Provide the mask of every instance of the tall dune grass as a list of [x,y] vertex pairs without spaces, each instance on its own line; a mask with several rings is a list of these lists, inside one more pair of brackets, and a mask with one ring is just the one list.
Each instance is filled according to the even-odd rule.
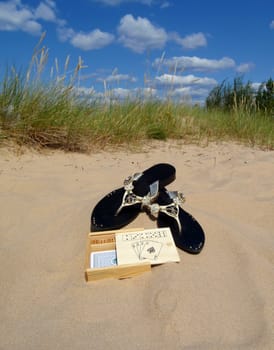
[[214,110],[209,111],[201,107],[192,107],[174,103],[170,100],[164,101],[145,101],[140,99],[118,103],[104,103],[95,100],[89,96],[80,96],[77,90],[77,77],[82,67],[82,60],[78,62],[69,79],[66,73],[68,65],[68,60],[66,61],[63,75],[58,74],[45,82],[41,77],[47,61],[47,51],[43,48],[36,50],[26,73],[16,71],[14,68],[8,69],[0,87],[0,142],[3,146],[8,140],[23,145],[57,148],[72,151],[88,151],[95,148],[104,148],[108,146],[142,145],[152,139],[166,140],[171,139],[177,139],[187,143],[196,143],[225,140],[230,140],[274,150],[273,118],[259,113],[250,113],[240,108],[225,112]]

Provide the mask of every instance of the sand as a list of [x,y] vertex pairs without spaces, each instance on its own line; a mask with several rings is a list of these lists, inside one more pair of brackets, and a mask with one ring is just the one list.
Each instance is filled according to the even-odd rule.
[[[40,154],[31,150],[19,155],[5,149],[0,149],[0,253],[0,350],[82,349],[148,350],[161,349],[274,349],[274,233],[274,152],[245,147],[231,143],[210,144],[206,147],[155,142],[146,152],[104,152],[87,155],[54,151]],[[109,279],[86,284],[84,277],[84,265],[86,241],[90,223],[90,212],[100,198],[112,190],[121,186],[125,177],[135,172],[141,171],[159,162],[169,162],[177,168],[176,180],[167,188],[183,191],[187,200],[183,207],[200,222],[206,234],[206,244],[200,255],[191,255],[179,249],[181,262],[161,265],[139,276],[124,280]],[[144,212],[129,227],[153,228],[157,225]]]

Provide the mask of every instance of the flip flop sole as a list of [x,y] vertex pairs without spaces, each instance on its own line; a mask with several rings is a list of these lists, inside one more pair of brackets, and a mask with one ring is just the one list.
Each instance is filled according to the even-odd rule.
[[[175,219],[165,214],[160,212],[157,219],[157,223],[158,227],[170,227],[174,240],[176,246],[181,249],[187,252],[192,254],[196,254],[200,253],[204,246],[205,242],[205,234],[201,226],[197,220],[190,214],[180,207],[179,208],[179,213],[178,218],[180,222],[181,226],[181,231],[179,228],[177,223]],[[158,203],[162,205],[166,205],[171,203],[169,196],[162,190],[158,199]]]
[[[125,191],[126,190],[122,187],[111,192],[101,199],[94,208],[91,215],[91,231],[99,231],[119,229],[127,225],[137,217],[141,210],[141,204],[139,203],[124,207],[118,214],[116,214],[122,202]],[[142,197],[148,194],[150,190],[150,185],[156,181],[159,181],[159,187],[161,188],[172,182],[175,178],[175,169],[172,165],[165,163],[159,163],[142,172],[144,173],[138,180],[134,181],[134,186],[133,193]]]
[[100,200],[93,210],[91,217],[91,231],[99,231],[106,230],[119,229],[128,224],[135,219],[138,215],[141,209],[141,204],[137,204],[124,208],[117,216],[116,213],[120,206],[124,193],[124,188],[120,188],[113,191]]

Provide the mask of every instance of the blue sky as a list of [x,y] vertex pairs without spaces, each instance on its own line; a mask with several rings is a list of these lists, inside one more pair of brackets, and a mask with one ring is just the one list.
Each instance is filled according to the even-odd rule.
[[34,48],[43,32],[47,32],[43,44],[48,50],[47,76],[62,76],[65,71],[66,58],[70,56],[65,75],[69,77],[81,57],[82,68],[76,86],[83,92],[98,94],[108,91],[114,96],[122,97],[135,95],[172,96],[180,101],[195,102],[202,102],[214,86],[226,79],[230,80],[239,75],[256,86],[274,75],[274,0],[249,1],[239,0],[222,1],[218,0],[81,0],[44,0],[40,1],[10,0],[0,2],[0,42],[1,46],[0,65],[0,77],[8,66],[14,65],[19,69],[27,68]]

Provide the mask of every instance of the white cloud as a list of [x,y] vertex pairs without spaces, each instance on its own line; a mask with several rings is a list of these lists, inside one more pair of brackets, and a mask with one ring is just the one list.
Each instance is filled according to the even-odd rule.
[[155,98],[157,95],[157,90],[153,88],[138,88],[136,89],[135,89],[137,96],[143,99],[148,99]]
[[0,2],[0,30],[5,31],[23,31],[33,35],[41,35],[42,29],[41,21],[48,22],[53,22],[56,24],[59,37],[65,36],[66,27],[66,21],[62,19],[57,17],[56,13],[57,13],[55,1],[51,0],[44,0],[40,2],[36,8],[30,6],[22,3],[21,0],[10,0],[6,2]]
[[39,5],[35,8],[33,8],[28,5],[22,3],[21,0],[10,0],[6,2],[0,2],[0,30],[7,31],[23,31],[33,35],[41,35],[42,30],[42,26],[39,20],[54,22],[61,26],[65,21],[57,18],[56,13],[56,6],[54,1],[50,0],[45,0],[39,3]]
[[170,3],[171,2],[165,1],[160,5],[160,8],[165,9],[163,8],[167,8],[171,6]]
[[55,22],[56,20],[56,15],[54,9],[55,9],[55,5],[53,2],[49,2],[45,3],[41,2],[36,9],[34,15],[35,13],[35,17],[38,18],[42,19],[46,21],[50,21]]
[[218,82],[214,79],[205,77],[199,77],[192,75],[181,76],[168,74],[164,74],[155,78],[156,85],[172,86],[185,85],[191,85],[210,86],[218,84],[216,83]]
[[117,6],[123,3],[138,3],[147,5],[151,5],[153,1],[154,0],[94,0],[94,2],[99,2],[103,4],[113,6]]
[[273,29],[274,29],[274,20],[272,20],[272,22],[270,24],[270,28]]
[[256,66],[252,63],[243,63],[236,67],[236,71],[239,73],[244,73],[248,72],[254,68]]
[[173,89],[168,92],[168,98],[172,98],[175,101],[185,104],[193,105],[195,104],[204,105],[205,101],[205,100],[209,94],[211,89],[208,87],[191,86],[187,86],[185,87],[181,87]]
[[94,96],[96,95],[96,91],[95,91],[94,87],[86,88],[88,87],[74,87],[74,91],[79,95],[89,95]]
[[75,34],[74,30],[72,28],[68,28],[64,26],[60,26],[57,28],[57,32],[59,40],[63,42],[70,40]]
[[[112,34],[96,29],[88,33],[84,33],[80,32],[78,33],[74,33],[71,29],[67,29],[66,33],[67,37],[71,36],[70,43],[75,47],[79,48],[83,50],[93,50],[102,48],[108,45],[114,40],[114,36]],[[65,36],[64,34],[63,39]]]
[[203,88],[197,88],[189,86],[186,87],[176,88],[172,93],[173,96],[179,96],[177,97],[188,95],[194,96],[207,97],[209,92],[209,89]]
[[174,71],[179,70],[209,71],[214,70],[218,70],[230,68],[234,68],[236,65],[233,59],[226,57],[221,58],[223,59],[218,60],[202,58],[194,56],[181,56],[179,57],[174,57],[170,59],[161,59],[159,58],[154,61],[154,66],[158,67],[161,66],[165,66]]
[[161,0],[93,0],[93,2],[101,3],[101,4],[109,6],[118,6],[124,3],[137,3],[150,6],[154,4],[156,5],[160,5],[158,6],[163,9],[171,6],[170,2],[169,1]]
[[154,98],[157,96],[157,90],[152,88],[140,88],[130,89],[120,88],[116,88],[108,91],[108,95],[113,98],[120,99],[131,99],[133,100],[140,99],[144,100]]
[[185,38],[181,38],[177,33],[171,33],[170,35],[170,39],[173,40],[184,48],[187,49],[194,49],[198,47],[202,47],[207,46],[207,40],[204,34],[200,32],[198,33],[194,33],[184,37]]
[[132,90],[128,89],[120,88],[116,88],[111,90],[110,91],[110,96],[121,99],[126,99],[132,97]]
[[111,33],[103,32],[99,29],[95,29],[92,31],[86,33],[84,32],[76,32],[71,28],[65,26],[59,25],[57,28],[58,37],[61,42],[69,41],[71,45],[85,51],[92,50],[100,49],[108,45],[114,41],[115,37]]
[[34,11],[25,5],[22,5],[20,0],[11,0],[6,2],[0,2],[0,30],[5,31],[16,31],[20,30],[28,33],[34,35],[40,35],[41,33],[42,27],[40,23],[36,21]]
[[101,102],[106,103],[115,103],[120,101],[129,99],[130,100],[137,100],[141,99],[143,101],[152,99],[157,97],[157,90],[150,88],[136,88],[132,89],[120,88],[121,87],[107,90],[103,93],[95,90],[93,87],[89,88],[85,87],[79,87],[74,89],[75,93],[86,98],[89,97],[93,101]]
[[127,74],[112,74],[105,78],[98,78],[97,81],[104,81],[108,83],[117,83],[121,81],[125,81],[136,82],[137,80],[136,78],[131,76]]
[[33,20],[29,20],[25,22],[21,29],[24,31],[33,35],[41,35],[42,26],[40,24]]
[[262,83],[255,82],[251,84],[252,88],[256,91],[259,89],[262,84]]
[[155,26],[146,18],[139,17],[138,16],[136,20],[131,14],[126,14],[120,21],[118,28],[119,40],[125,47],[129,48],[133,51],[138,53],[142,53],[148,49],[158,49],[163,48],[166,43],[168,36],[166,32],[163,28],[159,28]]

